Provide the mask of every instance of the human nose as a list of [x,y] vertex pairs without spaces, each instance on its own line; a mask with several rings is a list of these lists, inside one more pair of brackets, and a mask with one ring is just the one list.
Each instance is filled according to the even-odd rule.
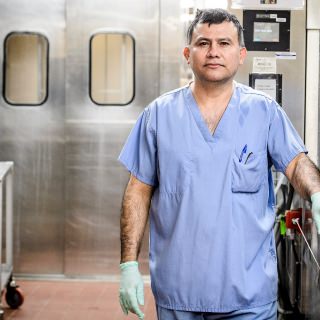
[[218,46],[214,45],[216,44],[212,44],[208,47],[207,56],[208,57],[210,58],[215,57],[219,57],[219,53]]

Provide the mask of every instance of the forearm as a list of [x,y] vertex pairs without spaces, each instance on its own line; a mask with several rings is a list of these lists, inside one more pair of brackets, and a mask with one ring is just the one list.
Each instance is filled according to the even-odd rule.
[[304,154],[299,154],[288,167],[286,171],[286,174],[289,180],[297,192],[305,199],[310,200],[311,195],[315,193],[320,191],[320,174],[319,170],[313,162]]
[[148,217],[152,192],[152,187],[142,183],[134,177],[131,176],[126,189],[123,200],[120,224],[121,240],[121,262],[134,261],[138,259],[142,241]]

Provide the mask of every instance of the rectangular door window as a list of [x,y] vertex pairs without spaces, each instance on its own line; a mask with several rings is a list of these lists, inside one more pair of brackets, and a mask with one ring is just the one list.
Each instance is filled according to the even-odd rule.
[[91,38],[90,53],[90,96],[93,102],[100,105],[127,105],[134,99],[134,89],[135,85],[134,80],[134,40],[129,34],[117,33],[101,33],[95,35]]
[[40,105],[44,103],[48,94],[48,39],[42,35],[31,33],[18,33],[14,32],[9,34],[5,40],[4,51],[4,90],[3,95],[7,103],[14,105]]

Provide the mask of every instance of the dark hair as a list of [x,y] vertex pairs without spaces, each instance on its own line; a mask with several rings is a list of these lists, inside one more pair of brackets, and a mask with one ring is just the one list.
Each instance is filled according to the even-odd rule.
[[243,33],[243,29],[239,21],[236,16],[223,9],[207,9],[201,10],[197,9],[196,15],[194,19],[191,23],[187,31],[187,41],[190,45],[192,38],[193,32],[196,25],[201,23],[206,24],[206,23],[210,25],[213,24],[219,24],[225,22],[225,21],[233,23],[237,29],[238,36],[238,40],[241,47],[245,47]]

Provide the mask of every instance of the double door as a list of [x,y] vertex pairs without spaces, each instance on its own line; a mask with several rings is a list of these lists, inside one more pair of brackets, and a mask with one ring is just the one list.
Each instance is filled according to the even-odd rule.
[[[179,41],[171,41],[179,21],[172,20],[175,10],[179,10],[178,4],[144,0],[139,3],[123,0],[117,2],[106,0],[86,1],[82,0],[26,1],[18,0],[6,1],[0,0],[0,59],[4,66],[0,80],[4,89],[0,101],[0,161],[10,160],[15,162],[14,195],[14,271],[21,274],[103,275],[117,274],[120,256],[119,227],[120,208],[123,190],[129,175],[116,160],[120,150],[138,115],[149,102],[162,92],[179,85]],[[147,242],[141,258],[143,268],[147,270]],[[160,14],[164,18],[160,24]]]

